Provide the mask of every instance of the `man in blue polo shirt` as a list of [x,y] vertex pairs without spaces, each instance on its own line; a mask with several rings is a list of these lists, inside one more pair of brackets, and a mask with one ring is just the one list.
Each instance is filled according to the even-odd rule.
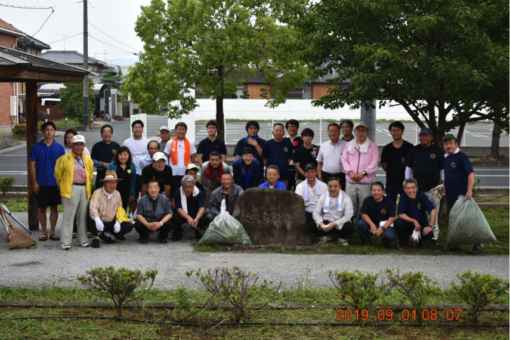
[[274,165],[278,166],[280,173],[280,180],[285,186],[287,189],[289,180],[289,164],[293,157],[293,145],[289,138],[283,138],[285,131],[283,124],[279,123],[275,123],[273,127],[273,139],[267,141],[264,145],[262,153],[262,157],[267,168],[268,166]]
[[[243,155],[243,150],[246,148],[251,148],[253,151],[255,157],[263,168],[264,161],[263,163],[262,153],[263,147],[266,141],[258,136],[260,129],[260,124],[256,121],[250,121],[246,123],[246,128],[247,136],[240,139],[237,143],[234,151],[234,155],[236,160]],[[264,173],[265,172],[261,171],[260,176],[260,182],[264,182]]]
[[[446,203],[448,220],[451,211],[459,196],[466,196],[466,198],[471,199],[473,195],[472,190],[475,180],[475,174],[471,164],[467,155],[460,151],[455,137],[451,134],[448,134],[443,137],[443,146],[446,152],[445,155],[445,165],[444,169],[445,175],[445,185],[447,202]],[[484,247],[483,242],[479,244],[475,244],[471,253],[475,254],[480,253]],[[455,248],[450,249],[455,251]]]
[[227,156],[227,151],[225,143],[221,140],[217,138],[217,133],[219,129],[219,126],[217,122],[211,119],[206,125],[208,137],[202,140],[199,144],[197,150],[197,160],[200,168],[202,168],[203,163],[209,161],[209,157],[212,151],[216,151],[220,153],[222,162],[226,162]]
[[55,240],[61,240],[55,233],[55,229],[58,217],[58,213],[57,206],[61,204],[61,198],[55,175],[55,167],[57,160],[60,156],[65,155],[65,151],[63,146],[55,141],[54,138],[56,127],[53,122],[49,121],[43,124],[41,129],[44,134],[44,139],[31,147],[30,154],[30,173],[33,191],[36,195],[37,203],[39,210],[39,217],[43,233],[39,240],[44,241],[48,240],[47,225],[47,217],[46,210],[50,206],[50,222],[51,226],[50,235],[50,239]]
[[111,140],[113,136],[113,127],[107,124],[102,126],[100,131],[102,139],[102,141],[95,143],[92,149],[91,153],[91,157],[94,163],[94,167],[97,169],[96,180],[95,179],[96,188],[99,188],[103,186],[104,182],[102,181],[105,177],[106,171],[120,145],[116,142]]
[[284,190],[286,190],[285,184],[279,181],[280,175],[278,166],[274,165],[267,166],[267,170],[266,174],[268,181],[259,185],[259,187],[264,188]]
[[[418,191],[418,182],[413,178],[409,178],[404,181],[404,189],[405,193],[400,198],[398,209],[398,219],[394,221],[395,231],[399,238],[399,244],[396,249],[402,249],[406,248],[410,236],[414,230],[419,231],[421,237],[417,247],[424,248],[423,240],[431,240],[434,236],[432,226],[436,220],[437,214],[437,210],[425,193]],[[430,213],[430,222],[429,224],[426,212]]]

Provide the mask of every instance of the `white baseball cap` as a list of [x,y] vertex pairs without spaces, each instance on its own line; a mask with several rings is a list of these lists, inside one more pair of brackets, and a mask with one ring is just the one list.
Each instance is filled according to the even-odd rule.
[[81,142],[85,144],[85,140],[84,136],[80,135],[75,135],[72,140],[72,144],[76,143],[80,143]]
[[163,159],[163,160],[167,158],[166,157],[164,153],[160,152],[156,152],[153,156],[153,161],[157,161]]
[[169,128],[166,126],[162,126],[161,128],[160,126],[160,131],[166,130],[167,131],[171,132],[170,128]]

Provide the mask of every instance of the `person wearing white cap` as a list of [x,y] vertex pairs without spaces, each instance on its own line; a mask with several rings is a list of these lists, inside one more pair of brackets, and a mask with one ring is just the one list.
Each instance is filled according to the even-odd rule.
[[[90,207],[90,217],[88,220],[89,230],[93,233],[92,248],[100,248],[99,237],[106,243],[111,244],[116,242],[110,237],[112,233],[116,240],[125,240],[124,235],[128,233],[133,229],[133,225],[129,221],[123,208],[121,194],[116,190],[118,182],[121,181],[114,170],[107,171],[103,180],[104,186],[96,190],[92,196]],[[100,233],[98,239],[98,232],[102,232]]]
[[75,135],[72,140],[72,152],[60,157],[57,161],[55,168],[55,177],[60,190],[64,210],[61,231],[62,249],[69,250],[72,238],[73,227],[75,215],[77,223],[77,244],[84,247],[88,247],[87,236],[87,224],[88,200],[91,195],[91,181],[94,175],[94,164],[92,160],[88,155],[84,154],[85,142],[85,138],[81,135]]
[[148,166],[143,169],[142,176],[142,191],[141,195],[142,197],[146,195],[148,189],[147,185],[150,180],[154,180],[158,181],[161,195],[162,193],[170,200],[171,187],[173,179],[173,175],[171,167],[165,164],[165,162],[167,159],[164,153],[160,152],[156,152],[153,157],[152,165]]
[[167,126],[163,126],[161,127],[160,128],[160,135],[161,141],[159,142],[160,146],[160,150],[164,151],[168,142],[171,138],[171,131],[169,127]]
[[[159,142],[155,141],[156,140],[151,140],[147,145],[148,155],[147,155],[139,161],[139,168],[142,169],[142,174],[144,168],[152,164],[154,154],[161,151]],[[168,160],[166,160],[165,164],[168,165]]]

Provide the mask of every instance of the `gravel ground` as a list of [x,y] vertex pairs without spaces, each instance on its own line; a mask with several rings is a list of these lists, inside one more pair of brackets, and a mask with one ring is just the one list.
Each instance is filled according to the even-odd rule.
[[[413,271],[420,270],[444,287],[448,286],[456,277],[456,273],[471,270],[509,279],[509,256],[417,256],[379,255],[375,256],[361,255],[300,255],[237,253],[203,253],[195,252],[190,244],[195,239],[191,231],[186,232],[182,241],[165,244],[156,243],[154,234],[149,244],[141,244],[135,241],[137,234],[134,230],[126,236],[126,241],[119,241],[112,245],[101,244],[100,249],[84,248],[73,245],[70,251],[61,250],[59,241],[38,242],[36,249],[23,249],[9,251],[9,244],[4,241],[0,242],[1,259],[0,264],[0,286],[21,286],[30,287],[57,284],[64,286],[73,286],[77,284],[76,277],[95,267],[108,266],[147,269],[157,268],[159,272],[156,281],[156,287],[163,289],[173,289],[181,285],[190,286],[190,281],[185,274],[187,270],[200,268],[207,269],[222,266],[240,266],[258,274],[263,278],[274,281],[282,281],[286,287],[294,286],[307,277],[314,286],[331,286],[327,274],[329,270],[360,270],[364,272],[376,273],[388,268],[397,268],[401,271]],[[26,213],[14,213],[22,222],[27,224],[28,217]],[[32,236],[36,241],[43,232],[37,231]],[[0,228],[0,238],[5,241],[5,230]],[[56,228],[58,235],[62,213]]]

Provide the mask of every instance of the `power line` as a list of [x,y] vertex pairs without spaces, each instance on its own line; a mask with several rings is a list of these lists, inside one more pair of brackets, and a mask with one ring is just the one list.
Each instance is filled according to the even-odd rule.
[[65,39],[61,39],[51,42],[50,42],[46,44],[51,44],[62,41],[66,39],[70,39],[79,35],[80,35],[84,34],[81,32],[77,34],[69,37],[63,38]]
[[138,55],[139,54],[131,51],[128,51],[124,49],[109,43],[105,42],[94,37],[89,33],[89,35],[88,36],[93,39],[109,46],[109,47],[113,47],[117,49],[134,55]]
[[88,0],[88,4],[98,13],[106,19],[107,19],[107,22],[114,25],[115,26],[120,30],[125,33],[132,35],[132,33],[129,33],[127,32],[122,28],[116,24],[108,17],[104,15],[93,5],[92,5],[90,0]]
[[6,4],[1,4],[0,2],[0,6],[9,7],[19,9],[28,9],[43,10],[52,9],[53,11],[53,7],[32,7],[18,6]]
[[93,26],[93,27],[97,29],[102,33],[118,43],[119,43],[124,46],[129,48],[131,49],[133,48],[117,40],[104,32],[96,26],[89,21],[88,22],[89,24]]
[[43,24],[36,33],[33,34],[32,37],[36,37],[35,36],[44,26],[48,20],[54,12],[54,9],[52,8],[51,7],[52,11],[45,21],[44,22]]

